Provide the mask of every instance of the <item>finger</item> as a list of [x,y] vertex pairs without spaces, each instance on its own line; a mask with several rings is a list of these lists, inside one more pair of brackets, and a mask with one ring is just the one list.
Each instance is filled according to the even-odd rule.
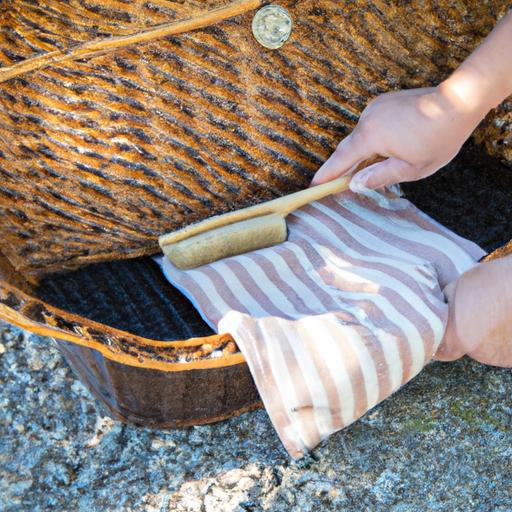
[[466,352],[457,347],[454,347],[445,345],[441,345],[437,351],[433,356],[433,359],[439,361],[444,362],[448,362],[457,360],[466,355]]
[[446,329],[442,340],[436,352],[433,356],[433,360],[443,361],[445,362],[457,360],[464,356],[466,353],[457,335],[455,326],[452,317],[448,321]]
[[457,281],[455,280],[446,286],[443,291],[445,299],[449,306],[449,310],[446,328],[443,338],[436,352],[433,357],[433,359],[446,362],[456,360],[464,356],[466,352],[463,348],[459,338],[458,337],[455,324],[454,304],[457,285]]
[[442,340],[436,352],[433,356],[433,359],[440,361],[453,361],[459,359],[468,353],[463,347],[457,335],[453,322],[448,321],[448,324]]
[[329,158],[319,169],[313,178],[311,184],[316,185],[327,182],[349,172],[355,166],[361,162],[373,156],[373,152],[370,148],[361,142],[361,138],[353,132],[339,143],[337,148]]
[[473,359],[483,364],[496,366],[504,368],[512,368],[512,344],[506,342],[506,340],[502,343],[483,343],[475,350],[467,353]]
[[352,178],[351,186],[355,189],[368,188],[374,189],[404,181],[410,181],[414,179],[415,167],[404,161],[393,157],[387,159],[373,164],[359,172]]

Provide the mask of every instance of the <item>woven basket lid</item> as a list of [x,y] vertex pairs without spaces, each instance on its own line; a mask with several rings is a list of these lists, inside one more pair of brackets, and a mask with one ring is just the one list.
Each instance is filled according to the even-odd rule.
[[[108,2],[93,0],[72,5],[62,0],[23,2],[15,0],[0,13],[0,174],[0,249],[17,271],[31,278],[93,262],[156,253],[158,235],[209,216],[291,192],[307,185],[313,173],[353,126],[369,98],[385,90],[436,84],[471,51],[506,9],[508,1],[470,2],[463,12],[447,1],[373,3],[364,1],[284,0],[278,4],[288,12],[293,24],[289,39],[278,49],[268,50],[253,37],[252,22],[256,12],[266,3],[258,0],[184,2],[171,0]],[[506,137],[504,123],[489,123],[494,140]],[[510,150],[498,145],[492,150],[512,160]],[[511,115],[502,110],[494,114],[502,120]]]

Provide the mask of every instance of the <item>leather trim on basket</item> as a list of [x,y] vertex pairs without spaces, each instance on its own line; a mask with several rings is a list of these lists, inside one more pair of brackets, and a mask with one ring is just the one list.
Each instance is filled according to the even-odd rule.
[[492,252],[487,256],[482,259],[482,261],[488,261],[500,258],[512,254],[512,240],[508,242],[508,243]]
[[[41,336],[47,336],[97,350],[106,358],[119,363],[142,368],[148,368],[171,372],[215,368],[246,363],[245,359],[230,334],[224,334],[178,341],[161,341],[148,339],[119,330],[58,309],[38,300],[16,287],[0,280],[0,318],[12,324]],[[486,261],[512,254],[512,241],[485,257]],[[211,357],[214,351],[220,351],[221,357]]]
[[177,341],[160,341],[143,338],[87,319],[56,308],[34,298],[13,286],[0,281],[0,318],[12,324],[41,336],[47,336],[97,350],[107,359],[126,365],[172,372],[216,368],[245,363],[245,359],[230,334],[223,334]]

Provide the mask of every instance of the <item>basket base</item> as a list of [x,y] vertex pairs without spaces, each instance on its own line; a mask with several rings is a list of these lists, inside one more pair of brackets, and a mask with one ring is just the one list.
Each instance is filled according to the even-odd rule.
[[[140,365],[130,366],[102,356],[97,350],[65,341],[57,341],[59,348],[72,368],[114,418],[149,427],[181,427],[214,422],[261,406],[261,401],[248,367],[242,357],[234,363],[206,369],[199,366],[191,370],[164,371]],[[157,264],[149,258],[95,264],[70,273],[52,275],[43,280],[34,292],[39,298],[64,310],[47,320],[45,314],[37,315],[37,321],[73,331],[73,335],[82,335],[85,319],[101,323],[85,330],[109,341],[112,334],[107,326],[147,338],[171,341],[208,336],[214,334],[186,297],[168,283]],[[406,196],[428,214],[457,233],[474,241],[489,251],[505,245],[512,237],[512,172],[509,167],[485,155],[479,147],[469,144],[447,168],[428,179],[403,185]],[[18,309],[21,315],[28,320],[44,306],[28,298],[29,306],[19,307],[17,294],[7,294],[3,301],[4,307]],[[0,275],[4,281],[14,283],[19,276],[12,269]],[[73,317],[66,312],[78,314],[86,319]]]
[[189,300],[166,280],[159,266],[150,258],[132,259],[93,264],[72,272],[51,275],[42,281],[36,291],[40,299],[52,305],[98,322],[147,338],[165,341],[183,340],[189,338],[210,336],[215,332],[207,325]]
[[97,351],[71,343],[56,340],[58,348],[71,368],[97,399],[109,415],[116,419],[141,426],[155,428],[179,428],[216,422],[242,413],[262,407],[262,402],[246,363],[205,370],[195,370],[175,372],[164,372],[152,369],[123,365],[103,357]]

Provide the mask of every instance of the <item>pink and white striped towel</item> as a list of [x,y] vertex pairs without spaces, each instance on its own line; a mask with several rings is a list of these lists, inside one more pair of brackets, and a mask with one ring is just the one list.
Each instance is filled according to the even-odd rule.
[[442,288],[476,263],[485,253],[476,245],[455,235],[420,211],[408,201],[388,193],[367,192],[363,195],[347,192],[312,203],[288,216],[289,240],[277,246],[226,259],[189,271],[180,271],[164,258],[161,263],[168,280],[188,296],[208,323],[217,331],[231,333],[245,356],[265,406],[281,440],[292,457],[298,458],[332,433],[349,425],[416,375],[432,358],[444,334],[447,313]]

